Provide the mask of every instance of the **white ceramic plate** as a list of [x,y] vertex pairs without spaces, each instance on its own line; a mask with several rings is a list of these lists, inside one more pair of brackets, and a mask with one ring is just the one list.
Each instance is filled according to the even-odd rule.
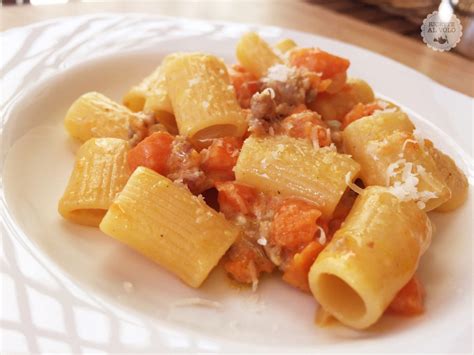
[[[430,214],[437,229],[432,246],[422,260],[420,274],[428,293],[426,315],[410,319],[386,317],[370,331],[358,332],[343,327],[317,328],[313,321],[316,305],[312,297],[301,293],[281,282],[277,276],[263,280],[257,293],[232,288],[221,271],[216,269],[200,290],[190,289],[162,269],[92,228],[77,226],[62,220],[56,211],[57,202],[63,191],[72,167],[76,145],[70,141],[62,125],[64,114],[73,100],[86,91],[96,90],[118,100],[125,91],[152,70],[166,53],[177,51],[204,51],[222,56],[229,62],[234,62],[234,47],[239,36],[249,30],[256,30],[270,41],[289,36],[302,45],[321,47],[351,59],[350,75],[364,78],[380,93],[403,105],[423,132],[454,157],[473,182],[472,137],[473,100],[466,96],[443,87],[420,74],[386,58],[356,47],[322,37],[277,28],[136,15],[111,15],[58,19],[8,31],[2,34],[2,91],[2,217],[3,221],[1,343],[2,351],[51,352],[152,352],[177,350],[210,351],[251,351],[372,352],[469,351],[472,347],[472,285],[473,185],[467,204],[452,214]],[[200,297],[220,302],[222,308],[174,307],[172,303],[188,297]]]

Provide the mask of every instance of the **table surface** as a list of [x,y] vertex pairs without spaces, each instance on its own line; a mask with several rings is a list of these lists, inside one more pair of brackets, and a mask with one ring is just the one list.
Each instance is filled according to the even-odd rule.
[[437,52],[430,49],[419,39],[408,38],[366,23],[344,16],[303,0],[186,0],[162,0],[153,2],[128,1],[124,2],[72,2],[64,5],[22,6],[3,6],[0,12],[0,30],[5,30],[56,17],[80,15],[104,12],[118,12],[122,13],[141,12],[172,16],[179,16],[194,18],[274,25],[317,34],[332,38],[363,47],[391,58],[423,73],[441,84],[470,96],[474,98],[474,62],[455,54],[447,52]]

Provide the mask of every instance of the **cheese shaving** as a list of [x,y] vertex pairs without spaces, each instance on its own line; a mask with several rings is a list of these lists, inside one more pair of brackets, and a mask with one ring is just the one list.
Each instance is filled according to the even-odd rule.
[[258,276],[255,264],[255,263],[252,259],[248,265],[249,272],[251,276],[252,280],[252,291],[255,292],[257,291],[258,283]]
[[262,80],[265,81],[273,81],[286,82],[290,77],[295,75],[296,71],[295,68],[292,68],[282,64],[276,64],[268,69],[267,76]]
[[403,144],[402,147],[402,151],[404,151],[406,147],[407,143],[411,143],[415,144],[419,143],[415,140],[411,139],[406,139]]
[[318,241],[321,245],[325,245],[327,241],[326,233],[325,232],[323,228],[319,226],[318,227],[318,228],[320,232],[320,237],[319,235]]
[[[424,166],[416,165],[403,159],[400,159],[392,164],[387,168],[387,185],[390,185],[390,181],[391,177],[399,176],[400,180],[393,183],[389,188],[390,193],[391,193],[402,201],[414,200],[423,203],[417,203],[418,207],[422,209],[426,206],[426,202],[431,199],[437,197],[437,194],[431,191],[418,191],[419,175],[422,175],[426,173]],[[416,173],[412,171],[416,169]]]
[[335,130],[340,130],[341,126],[341,122],[337,120],[330,120],[326,121],[326,122],[330,128],[334,129]]
[[422,201],[417,201],[416,203],[417,207],[421,209],[422,211],[426,206],[426,204]]
[[200,78],[199,77],[195,77],[195,78],[189,80],[188,82],[188,86],[191,87],[195,85],[200,82]]
[[171,303],[170,307],[179,307],[198,306],[214,308],[222,308],[222,303],[198,297],[193,297],[191,298],[184,298]]
[[345,176],[345,181],[347,186],[351,189],[358,194],[362,194],[364,190],[355,184],[351,181],[351,172],[348,172]]
[[400,159],[396,161],[388,166],[386,173],[386,185],[390,185],[390,178],[395,176],[396,175],[395,170],[399,169],[402,163],[403,164],[407,161],[404,159]]
[[388,108],[388,104],[389,106],[388,102],[387,102],[383,100],[377,100],[377,105],[383,109],[384,109]]
[[275,99],[276,94],[273,88],[267,88],[262,91],[262,94],[266,94],[270,95],[271,99]]
[[318,134],[318,127],[312,127],[311,134],[311,138],[313,147],[316,151],[317,150],[321,147],[320,146]]
[[258,281],[259,283],[258,279],[254,279],[252,282],[252,292],[256,292],[258,288]]
[[126,281],[127,282],[123,282],[122,286],[125,292],[130,294],[131,293],[133,292],[135,288],[134,289],[134,285],[130,282]]
[[416,128],[413,132],[413,135],[416,140],[422,149],[423,147],[424,149],[424,139],[421,135],[420,131],[417,129]]
[[332,143],[326,148],[330,148],[328,149],[335,152],[337,152],[337,148],[335,144],[333,143]]

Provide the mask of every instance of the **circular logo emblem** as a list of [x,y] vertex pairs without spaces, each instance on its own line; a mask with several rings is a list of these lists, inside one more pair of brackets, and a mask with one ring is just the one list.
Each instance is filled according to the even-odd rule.
[[438,11],[435,11],[428,15],[426,19],[424,19],[421,29],[421,33],[424,43],[434,50],[441,51],[448,51],[456,46],[460,41],[462,34],[462,26],[458,18],[453,14],[447,19],[439,15]]

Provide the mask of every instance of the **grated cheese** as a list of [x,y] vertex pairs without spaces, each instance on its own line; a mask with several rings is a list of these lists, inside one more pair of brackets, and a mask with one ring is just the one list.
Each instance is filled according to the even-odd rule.
[[328,149],[331,150],[335,152],[337,152],[337,148],[335,144],[333,143],[332,143],[326,148],[330,148]]
[[249,271],[251,275],[252,281],[252,291],[255,292],[256,292],[258,285],[258,276],[255,264],[255,263],[252,259],[248,265]]
[[350,251],[349,251],[341,255],[341,258],[346,261],[350,258],[354,257],[356,255],[352,250]]
[[383,109],[386,109],[388,106],[388,102],[387,102],[383,100],[377,100],[377,105]]
[[345,176],[345,181],[347,186],[351,189],[358,194],[362,194],[364,190],[352,182],[351,181],[351,172],[348,172]]
[[286,82],[291,76],[296,74],[296,72],[295,68],[291,68],[285,65],[281,64],[276,64],[268,69],[267,76],[262,80],[265,81],[273,81]]
[[320,148],[320,146],[318,134],[318,128],[316,127],[312,127],[311,134],[311,139],[313,147],[316,150]]
[[276,150],[271,153],[273,154],[271,154],[274,159],[278,159],[281,153],[285,150],[285,146],[284,145],[280,143],[281,144],[277,144]]
[[399,169],[402,163],[403,164],[407,161],[404,159],[400,159],[389,165],[386,171],[386,176],[387,178],[386,185],[390,185],[390,178],[396,176],[395,170]]
[[387,103],[384,108],[380,109],[375,109],[372,115],[378,115],[384,113],[393,113],[398,111],[398,108],[395,107],[387,108]]
[[422,149],[423,147],[424,149],[424,139],[421,135],[420,131],[417,129],[416,128],[413,132],[413,135],[416,140]]
[[[387,171],[387,185],[390,185],[390,178],[400,175],[400,181],[395,181],[389,188],[390,193],[391,193],[402,201],[407,201],[412,200],[417,201],[417,206],[422,209],[426,206],[426,202],[431,199],[437,197],[436,193],[429,191],[418,191],[419,175],[423,175],[426,171],[424,167],[419,165],[416,165],[403,159],[400,159],[388,166]],[[417,172],[413,172],[414,169]]]
[[335,130],[340,130],[341,126],[341,122],[337,120],[330,120],[326,121],[326,122],[330,128],[334,129]]
[[189,80],[188,82],[188,86],[191,87],[192,87],[200,82],[200,78],[199,77],[195,77],[195,78]]
[[254,279],[252,282],[252,292],[256,292],[258,288],[258,281],[259,283],[258,279]]
[[262,246],[263,246],[267,245],[267,241],[264,237],[260,237],[257,241],[258,244]]
[[406,139],[403,144],[402,147],[402,153],[405,150],[407,143],[411,143],[415,144],[419,143],[415,140],[411,139]]
[[261,94],[270,95],[271,99],[274,99],[276,95],[276,94],[274,90],[275,89],[269,88],[264,89],[261,93]]
[[318,226],[319,232],[320,230],[320,235],[318,239],[318,241],[321,245],[325,245],[327,240],[325,231],[324,230],[322,227]]
[[181,307],[196,306],[200,306],[214,308],[221,308],[223,305],[219,302],[206,299],[198,297],[194,297],[190,298],[184,298],[176,301],[170,304],[171,307]]
[[127,282],[123,282],[122,286],[125,292],[129,294],[133,292],[135,288],[134,289],[134,285],[130,282],[126,281]]
[[423,210],[426,206],[426,204],[422,201],[417,201],[416,203],[417,207]]

